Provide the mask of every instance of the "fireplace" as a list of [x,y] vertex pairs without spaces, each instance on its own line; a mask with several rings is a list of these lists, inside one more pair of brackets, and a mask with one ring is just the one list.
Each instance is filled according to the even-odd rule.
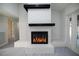
[[31,32],[31,43],[34,44],[48,44],[48,31],[35,31]]

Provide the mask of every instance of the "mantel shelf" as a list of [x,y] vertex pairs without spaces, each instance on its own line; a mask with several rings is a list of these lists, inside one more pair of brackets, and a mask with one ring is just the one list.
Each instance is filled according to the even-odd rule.
[[30,24],[28,25],[30,26],[55,26],[55,23],[32,23]]
[[24,7],[26,10],[27,12],[28,10],[29,9],[46,9],[50,8],[50,4],[25,4]]

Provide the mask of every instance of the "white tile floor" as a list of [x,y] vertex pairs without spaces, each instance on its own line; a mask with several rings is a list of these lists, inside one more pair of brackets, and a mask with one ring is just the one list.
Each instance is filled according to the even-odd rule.
[[[28,53],[24,52],[28,50],[25,48],[15,48],[14,49],[13,44],[7,44],[7,45],[1,48],[0,49],[0,56],[28,56]],[[77,56],[79,55],[73,52],[73,51],[68,48],[64,47],[55,47],[54,50],[54,55],[50,54],[43,54],[42,57],[43,55],[48,56]],[[34,56],[38,54],[32,54]]]

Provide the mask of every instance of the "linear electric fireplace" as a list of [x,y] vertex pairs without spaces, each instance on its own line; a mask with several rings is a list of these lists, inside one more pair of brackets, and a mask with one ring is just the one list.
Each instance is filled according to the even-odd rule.
[[31,43],[34,44],[48,44],[48,31],[35,31],[31,32]]

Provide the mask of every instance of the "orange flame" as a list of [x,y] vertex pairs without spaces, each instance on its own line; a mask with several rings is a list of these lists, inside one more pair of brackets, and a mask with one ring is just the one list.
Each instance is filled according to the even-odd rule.
[[37,38],[33,38],[33,42],[39,42],[37,43],[46,42],[46,38],[40,37],[35,37]]

